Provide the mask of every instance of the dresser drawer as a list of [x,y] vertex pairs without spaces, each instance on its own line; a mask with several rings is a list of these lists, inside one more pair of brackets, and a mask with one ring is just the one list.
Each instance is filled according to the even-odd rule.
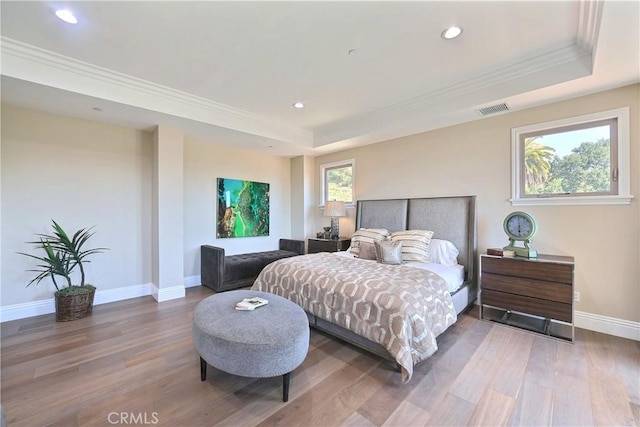
[[572,303],[572,286],[569,284],[543,281],[510,276],[498,275],[484,272],[482,278],[482,290],[492,290],[507,293],[525,296],[568,304]]
[[552,282],[557,282],[569,284],[573,284],[573,264],[551,263],[546,262],[541,265],[543,263],[532,260],[526,262],[516,259],[489,257],[483,257],[482,262],[482,274],[491,273]]
[[481,294],[481,301],[483,305],[489,305],[514,311],[522,312],[571,323],[572,321],[572,308],[571,304],[565,304],[554,301],[544,300],[521,295],[517,295],[490,290],[483,288]]
[[348,249],[350,245],[350,239],[346,239],[342,238],[337,240],[321,239],[313,239],[309,238],[308,241],[308,246],[307,253],[311,254],[321,252],[332,252],[343,251]]
[[574,341],[573,310],[573,284],[574,258],[569,256],[538,254],[537,258],[531,259],[519,257],[499,257],[485,254],[480,257],[480,279],[479,284],[480,318],[536,332],[557,338]]

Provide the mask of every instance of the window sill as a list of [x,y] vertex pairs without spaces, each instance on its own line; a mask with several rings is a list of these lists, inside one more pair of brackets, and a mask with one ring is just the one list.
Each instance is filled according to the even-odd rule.
[[560,196],[544,197],[530,198],[510,199],[512,206],[531,206],[554,205],[629,205],[634,196],[629,195],[618,195],[616,196],[580,196],[564,197]]

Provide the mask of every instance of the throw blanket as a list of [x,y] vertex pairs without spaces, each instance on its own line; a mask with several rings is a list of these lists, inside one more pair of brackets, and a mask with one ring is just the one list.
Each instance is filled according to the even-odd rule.
[[445,282],[441,277],[429,271],[400,265],[388,265],[366,260],[344,257],[329,253],[319,253],[278,260],[266,266],[255,281],[252,289],[280,295],[303,307],[307,312],[338,325],[385,347],[401,366],[403,383],[409,381],[415,364],[431,356],[437,349],[436,338],[458,319]]

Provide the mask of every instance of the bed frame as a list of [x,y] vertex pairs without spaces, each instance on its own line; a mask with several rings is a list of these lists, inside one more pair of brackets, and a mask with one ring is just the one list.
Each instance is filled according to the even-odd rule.
[[[433,238],[449,240],[459,249],[458,262],[465,267],[465,282],[452,296],[455,309],[458,314],[469,308],[477,298],[477,267],[475,262],[477,254],[477,240],[475,196],[455,196],[453,197],[418,198],[374,200],[357,201],[356,228],[385,228],[391,232],[412,229],[430,230],[434,232]],[[330,334],[388,360],[395,361],[385,348],[350,331],[311,314],[307,313],[311,326]]]

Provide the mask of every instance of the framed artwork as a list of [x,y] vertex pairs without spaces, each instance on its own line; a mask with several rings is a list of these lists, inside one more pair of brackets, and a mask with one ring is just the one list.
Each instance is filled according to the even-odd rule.
[[257,236],[269,236],[269,197],[270,185],[266,183],[224,178],[217,178],[218,195],[217,200],[217,238],[257,237]]

